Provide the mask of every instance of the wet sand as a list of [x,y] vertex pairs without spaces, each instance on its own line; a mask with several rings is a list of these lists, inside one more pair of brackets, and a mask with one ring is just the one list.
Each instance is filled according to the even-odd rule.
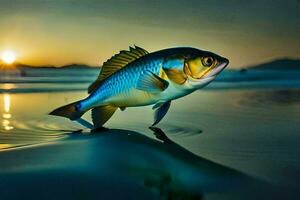
[[195,155],[167,138],[159,128],[155,130],[156,136],[164,140],[158,141],[133,131],[115,129],[84,135],[77,133],[67,139],[37,146],[23,147],[0,153],[0,160],[5,161],[0,167],[1,195],[3,199],[17,199],[21,198],[32,199],[54,199],[58,198],[78,199],[200,199],[204,197],[210,199],[232,199],[272,198],[285,198],[290,194],[285,191],[279,192],[277,187],[266,182],[256,179],[238,171]]

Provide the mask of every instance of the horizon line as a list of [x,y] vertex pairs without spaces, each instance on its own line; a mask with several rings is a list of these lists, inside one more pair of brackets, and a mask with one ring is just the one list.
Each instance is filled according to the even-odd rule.
[[[11,66],[24,65],[25,67],[38,68],[61,68],[70,66],[75,65],[81,65],[85,67],[92,68],[96,68],[101,67],[103,66],[99,64],[98,66],[85,63],[79,63],[81,62],[76,63],[74,62],[61,65],[56,65],[46,64],[40,65],[28,64],[21,62],[15,62],[11,64],[7,64],[1,61],[0,60],[0,65],[3,66]],[[297,58],[293,57],[277,57],[279,58],[271,59],[268,61],[258,63],[245,66],[234,66],[235,69],[239,69],[255,67],[255,66],[269,63],[277,61],[287,60],[294,61],[300,61],[300,57]]]

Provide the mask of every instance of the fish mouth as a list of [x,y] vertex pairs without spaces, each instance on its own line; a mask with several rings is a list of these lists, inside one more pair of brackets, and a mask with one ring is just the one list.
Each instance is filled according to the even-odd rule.
[[219,63],[221,64],[219,64],[209,72],[203,76],[203,78],[214,77],[215,77],[220,73],[221,73],[222,70],[226,68],[229,63],[229,60],[225,58],[223,58],[221,62]]

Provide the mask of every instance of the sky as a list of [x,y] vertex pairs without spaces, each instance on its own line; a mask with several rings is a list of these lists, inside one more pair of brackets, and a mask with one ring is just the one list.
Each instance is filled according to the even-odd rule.
[[151,52],[169,47],[190,46],[216,53],[229,58],[231,68],[239,68],[280,58],[300,58],[300,0],[229,0],[225,1],[213,0],[81,0],[0,0],[0,52],[10,48],[18,54],[18,62],[34,65],[53,65],[57,66],[74,63],[83,63],[95,66],[99,66],[114,54],[135,44]]

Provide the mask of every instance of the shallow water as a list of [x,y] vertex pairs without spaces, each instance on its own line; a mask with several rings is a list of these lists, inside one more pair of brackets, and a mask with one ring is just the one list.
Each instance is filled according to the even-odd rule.
[[[189,157],[195,153],[196,158],[188,159],[186,164],[193,166],[193,159],[202,160],[197,168],[200,173],[200,178],[206,172],[214,177],[221,172],[231,172],[225,166],[236,170],[242,174],[246,174],[289,191],[296,191],[300,189],[300,122],[300,98],[299,79],[293,75],[293,81],[287,73],[280,81],[271,78],[278,78],[278,73],[269,73],[267,79],[258,81],[254,72],[246,75],[256,81],[237,81],[241,79],[244,80],[245,74],[234,74],[227,73],[207,89],[199,91],[173,102],[167,115],[159,125],[176,148],[167,151],[168,155],[177,156],[178,151],[181,152],[179,145],[186,149],[183,158]],[[79,81],[73,80],[73,73],[66,73],[58,77],[59,71],[42,71],[47,74],[51,72],[56,77],[42,76],[40,71],[32,73],[35,78],[28,82],[28,77],[23,78],[7,77],[0,86],[0,111],[1,115],[0,134],[0,149],[2,158],[10,155],[5,152],[16,152],[11,150],[26,146],[32,147],[33,155],[38,155],[38,159],[53,159],[52,152],[56,154],[54,147],[49,147],[48,154],[33,145],[53,144],[63,149],[68,154],[74,152],[65,145],[74,142],[74,136],[81,138],[91,132],[81,125],[63,118],[46,115],[55,108],[82,98],[86,96],[86,88],[95,75],[95,70],[88,71]],[[123,145],[130,149],[135,148],[139,151],[147,151],[143,148],[143,142],[152,143],[150,153],[136,157],[146,163],[151,161],[158,148],[164,148],[154,142],[166,137],[155,135],[147,128],[152,123],[153,111],[150,107],[128,108],[124,111],[118,110],[111,120],[105,125],[109,128],[118,129],[110,132],[112,136],[103,137],[104,141],[99,143],[105,145],[112,140],[110,144],[119,143],[118,133],[133,136],[130,140],[125,139]],[[9,164],[23,161],[22,157],[32,154],[22,150],[18,159],[8,158],[2,159],[0,169],[14,168],[16,164]],[[163,153],[158,158],[168,166],[178,162],[179,157],[172,161]],[[192,170],[176,164],[172,169],[176,174],[183,170]],[[87,159],[86,154],[82,153],[76,157],[71,159]],[[187,182],[188,188],[193,188],[191,185],[194,179],[190,177]],[[126,150],[122,152],[125,157],[131,156],[132,152]],[[208,195],[215,199],[219,199],[218,192]],[[59,155],[57,163],[69,158]],[[116,151],[105,151],[108,155],[115,156]],[[201,167],[202,164],[218,170],[210,171],[205,167]],[[83,117],[90,122],[90,112]],[[86,151],[92,141],[82,147]],[[27,163],[20,164],[22,169],[28,167]],[[62,169],[65,170],[69,166],[67,162]],[[141,135],[148,136],[140,141]],[[126,166],[131,163],[122,161]],[[90,170],[92,163],[85,169]],[[110,161],[109,156],[99,155],[103,156]],[[210,164],[211,160],[219,164]],[[113,170],[115,165],[107,167]],[[232,198],[225,195],[220,198]],[[80,146],[82,141],[75,144]],[[99,151],[103,151],[103,148],[99,147]],[[113,145],[106,146],[111,149]],[[95,145],[92,149],[98,149]],[[127,175],[126,179],[131,180]],[[215,186],[219,184],[219,179]],[[80,165],[81,161],[76,163]]]
[[[300,152],[300,90],[296,89],[285,90],[267,89],[259,89],[245,90],[229,89],[227,90],[210,90],[200,91],[181,99],[174,101],[169,112],[164,120],[159,125],[171,139],[196,154],[275,183],[286,184],[299,184],[295,178],[300,170],[300,162],[299,158]],[[31,93],[5,93],[0,95],[1,128],[0,143],[0,148],[4,149],[31,144],[36,144],[68,137],[71,133],[83,129],[85,133],[89,131],[80,125],[63,118],[46,115],[50,111],[59,106],[84,97],[86,95],[84,91],[69,91],[71,92]],[[108,123],[107,127],[137,131],[154,138],[154,136],[148,128],[152,121],[152,112],[151,107],[141,107],[139,108],[129,108],[124,111],[118,111]],[[86,113],[85,118],[90,121],[90,116]]]

